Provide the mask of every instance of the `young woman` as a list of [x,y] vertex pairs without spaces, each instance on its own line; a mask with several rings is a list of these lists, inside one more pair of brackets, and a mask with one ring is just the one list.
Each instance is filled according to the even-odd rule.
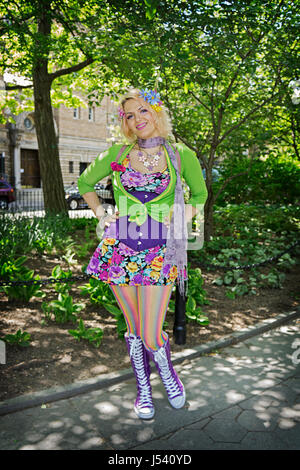
[[[129,142],[128,146],[114,145],[95,160],[78,179],[79,192],[99,219],[99,224],[105,230],[102,239],[87,267],[87,273],[103,282],[109,284],[124,315],[127,326],[125,338],[137,383],[137,397],[134,407],[137,416],[143,419],[150,419],[155,415],[151,389],[149,360],[153,361],[163,382],[170,403],[173,408],[182,408],[185,403],[185,389],[172,365],[168,335],[162,329],[174,283],[178,283],[181,293],[184,289],[184,282],[187,277],[187,245],[186,224],[197,212],[196,206],[205,204],[207,192],[200,165],[196,155],[184,145],[170,143],[171,127],[168,114],[156,91],[134,89],[128,92],[120,102],[119,111],[122,132]],[[107,215],[94,190],[94,185],[109,174],[112,178],[117,211],[112,215]],[[184,204],[181,175],[189,187],[191,196],[188,204]]]

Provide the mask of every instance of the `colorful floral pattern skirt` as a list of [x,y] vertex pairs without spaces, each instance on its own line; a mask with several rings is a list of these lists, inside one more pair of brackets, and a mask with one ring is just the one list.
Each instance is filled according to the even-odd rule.
[[137,252],[118,240],[111,238],[104,238],[99,244],[92,257],[87,268],[86,272],[96,278],[106,283],[116,285],[166,285],[173,284],[177,277],[177,270],[176,266],[167,265],[163,268],[164,253],[167,246],[163,245]]

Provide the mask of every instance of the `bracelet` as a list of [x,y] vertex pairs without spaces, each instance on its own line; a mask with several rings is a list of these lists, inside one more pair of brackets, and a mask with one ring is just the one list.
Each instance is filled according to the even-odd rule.
[[105,214],[99,219],[99,225],[101,229],[104,229],[105,225],[104,219],[109,215]]

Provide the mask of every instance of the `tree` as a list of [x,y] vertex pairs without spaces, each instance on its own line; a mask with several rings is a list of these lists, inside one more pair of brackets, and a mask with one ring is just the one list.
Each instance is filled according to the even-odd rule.
[[[226,155],[229,142],[237,141],[241,152],[253,144],[258,135],[263,143],[263,123],[273,107],[280,106],[287,92],[288,83],[295,77],[297,50],[297,19],[299,15],[296,5],[286,0],[262,1],[230,0],[213,0],[189,2],[178,0],[154,2],[148,0],[147,4],[154,6],[155,14],[130,36],[126,31],[120,40],[124,50],[124,56],[109,65],[117,76],[130,79],[132,85],[140,87],[154,87],[158,82],[161,96],[170,109],[176,138],[182,141],[196,153],[206,171],[208,198],[205,208],[205,239],[208,240],[213,233],[213,209],[217,196],[213,191],[212,180],[212,169],[216,161]],[[127,0],[121,4],[127,9]],[[123,17],[120,10],[120,22]],[[221,189],[226,187],[226,181]]]
[[67,213],[57,141],[54,124],[51,97],[51,89],[55,80],[60,82],[60,86],[64,85],[62,78],[70,76],[76,81],[78,72],[92,64],[98,56],[104,43],[94,44],[95,35],[94,29],[99,30],[97,38],[105,21],[106,7],[105,2],[78,0],[17,0],[10,2],[0,0],[0,28],[2,49],[0,55],[0,74],[9,71],[15,74],[23,76],[31,81],[31,85],[7,85],[7,90],[19,90],[32,87],[34,99],[34,115],[39,151],[39,158],[43,189],[45,210],[57,213],[62,212]]

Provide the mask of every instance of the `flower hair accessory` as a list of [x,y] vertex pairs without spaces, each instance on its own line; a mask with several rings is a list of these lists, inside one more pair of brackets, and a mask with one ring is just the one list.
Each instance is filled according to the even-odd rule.
[[147,102],[148,102],[153,109],[157,112],[161,111],[162,109],[163,104],[160,98],[160,96],[157,90],[142,89],[140,92],[140,96]]
[[119,106],[118,111],[119,120],[122,120],[126,113],[125,112],[121,106]]

